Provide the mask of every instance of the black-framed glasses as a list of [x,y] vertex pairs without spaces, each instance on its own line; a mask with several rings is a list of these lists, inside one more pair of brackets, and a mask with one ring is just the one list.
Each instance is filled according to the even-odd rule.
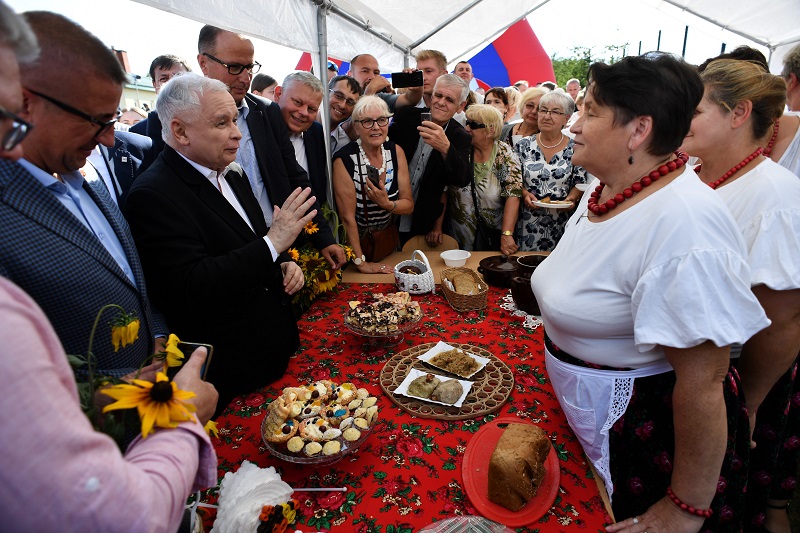
[[16,115],[0,107],[0,117],[2,117],[12,121],[11,127],[2,138],[2,149],[5,151],[10,151],[20,144],[34,126]]
[[92,123],[98,127],[98,130],[93,138],[96,138],[104,134],[118,122],[120,115],[119,108],[117,111],[117,116],[109,121],[101,121],[69,105],[54,98],[34,90],[26,88],[26,90],[50,102],[65,111]]
[[477,122],[478,121],[470,120],[466,120],[465,125],[469,127],[469,128],[473,130],[485,128],[487,127],[486,124]]
[[228,64],[208,53],[201,54],[216,62],[224,66],[230,75],[240,75],[245,69],[252,74],[258,73],[261,67],[261,64],[257,62],[247,65],[237,64]]
[[357,101],[351,98],[347,98],[341,91],[335,90],[330,90],[330,95],[335,99],[340,102],[344,102],[347,106],[352,108],[356,105]]
[[367,129],[371,129],[376,123],[380,127],[388,126],[389,121],[389,117],[383,116],[374,119],[365,119],[354,121],[360,123],[363,127]]
[[549,115],[557,117],[564,115],[565,115],[565,113],[561,111],[555,110],[549,110],[545,108],[540,107],[538,111],[539,114],[544,115]]

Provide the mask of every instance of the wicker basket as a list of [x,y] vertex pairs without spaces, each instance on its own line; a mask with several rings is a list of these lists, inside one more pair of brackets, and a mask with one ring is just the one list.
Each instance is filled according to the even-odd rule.
[[[415,249],[410,260],[403,261],[397,264],[394,269],[395,278],[398,288],[411,294],[423,294],[428,292],[435,293],[435,284],[433,272],[427,258],[423,252]],[[419,274],[410,274],[402,272],[401,269],[408,266],[413,266],[419,269],[423,273]],[[416,258],[421,255],[421,260]]]
[[[444,269],[441,273],[442,280],[441,287],[443,293],[448,302],[457,312],[476,311],[485,309],[487,305],[488,295],[488,286],[478,274],[474,270],[464,267],[455,267]],[[475,281],[479,288],[478,294],[472,295],[468,295],[460,294],[450,289],[444,281],[444,279],[451,280],[454,274],[464,273],[470,275]]]

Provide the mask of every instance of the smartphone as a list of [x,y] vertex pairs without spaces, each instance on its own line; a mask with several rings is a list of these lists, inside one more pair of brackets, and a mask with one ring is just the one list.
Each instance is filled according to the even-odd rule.
[[420,87],[423,85],[423,75],[421,70],[417,70],[411,73],[401,72],[391,73],[392,85],[396,90],[397,88]]
[[181,342],[176,346],[184,353],[184,358],[180,366],[172,367],[167,367],[167,376],[172,380],[178,372],[189,359],[194,351],[199,347],[205,347],[208,353],[205,361],[201,369],[201,379],[205,381],[207,378],[208,371],[212,359],[213,351],[213,346],[208,344]]
[[430,121],[432,120],[432,116],[430,112],[424,112],[420,114],[420,117],[422,122],[426,121]]
[[366,168],[367,168],[367,177],[374,185],[379,186],[380,184],[380,174],[378,168],[368,164]]

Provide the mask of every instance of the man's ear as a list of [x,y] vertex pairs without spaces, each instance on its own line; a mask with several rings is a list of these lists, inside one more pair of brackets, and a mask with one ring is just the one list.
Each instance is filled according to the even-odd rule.
[[276,103],[279,103],[280,98],[282,91],[282,87],[280,86],[276,86],[274,90],[274,100],[272,100]]
[[197,55],[197,61],[202,71],[204,76],[208,77],[208,73],[207,70],[208,68],[207,57],[201,53]]
[[178,119],[173,119],[170,125],[170,131],[172,135],[176,142],[182,146],[187,146],[190,144],[190,140],[188,134],[186,130],[186,126],[184,122]]

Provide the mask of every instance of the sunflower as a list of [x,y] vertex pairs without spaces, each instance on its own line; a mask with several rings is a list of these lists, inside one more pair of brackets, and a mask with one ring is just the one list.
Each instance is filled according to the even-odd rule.
[[210,420],[205,424],[204,429],[208,435],[212,436],[217,437],[219,433],[217,425],[213,420]]
[[339,282],[337,275],[326,269],[316,273],[315,279],[316,283],[316,290],[318,294],[329,291],[336,287]]
[[180,422],[196,420],[191,413],[195,411],[195,406],[184,401],[196,396],[193,392],[180,390],[175,383],[169,380],[165,373],[158,372],[155,383],[142,380],[134,379],[131,384],[121,384],[106,388],[100,391],[118,401],[103,408],[104,413],[113,410],[122,409],[137,408],[141,421],[142,437],[146,438],[153,430],[154,426],[164,428],[175,428]]
[[121,312],[117,318],[112,321],[112,343],[114,347],[114,352],[118,351],[120,347],[125,347],[138,339],[138,333],[140,326],[140,322],[135,315]]
[[304,227],[304,232],[309,235],[313,234],[319,231],[319,229],[317,225],[313,221],[309,221]]
[[298,251],[294,248],[289,248],[287,252],[293,261],[295,262],[299,261],[300,257],[300,255]]
[[166,358],[166,363],[168,367],[177,367],[182,365],[185,354],[176,346],[182,341],[174,334],[170,334],[165,348]]

